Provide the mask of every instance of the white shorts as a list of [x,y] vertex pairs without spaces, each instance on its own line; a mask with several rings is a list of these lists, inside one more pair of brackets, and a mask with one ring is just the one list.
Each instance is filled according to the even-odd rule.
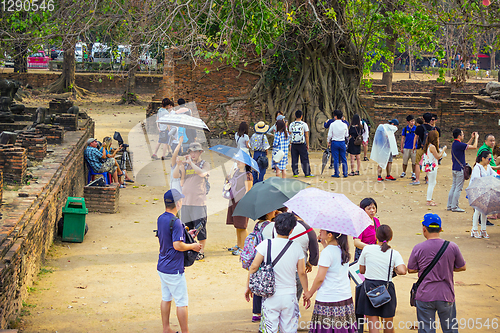
[[279,329],[279,333],[297,333],[298,325],[300,314],[299,307],[296,294],[290,294],[288,295],[275,295],[269,298],[263,299],[262,308],[262,318],[260,331],[267,333],[277,333]]
[[416,151],[413,151],[413,149],[408,149],[404,148],[403,151],[403,164],[406,165],[408,164],[408,161],[411,157],[411,162],[414,166],[416,162]]
[[188,300],[187,285],[184,273],[180,274],[166,274],[158,271],[161,280],[162,300],[168,302],[174,300],[177,307],[181,307],[188,306]]

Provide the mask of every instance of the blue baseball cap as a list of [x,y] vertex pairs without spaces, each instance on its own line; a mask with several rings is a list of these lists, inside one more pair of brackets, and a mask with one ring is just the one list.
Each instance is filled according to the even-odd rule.
[[165,193],[164,196],[164,202],[167,203],[175,203],[181,199],[185,197],[185,196],[175,189],[171,189]]
[[399,121],[397,119],[393,119],[388,122],[397,126],[399,125]]
[[436,214],[429,213],[424,215],[424,219],[422,220],[422,224],[427,227],[434,228],[441,228],[441,218]]

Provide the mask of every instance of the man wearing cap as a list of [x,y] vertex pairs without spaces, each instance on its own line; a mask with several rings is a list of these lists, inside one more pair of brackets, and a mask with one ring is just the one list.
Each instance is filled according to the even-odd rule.
[[[163,332],[172,332],[169,321],[172,298],[174,299],[177,309],[177,316],[179,323],[182,332],[188,332],[188,297],[186,279],[184,273],[184,252],[189,250],[200,251],[201,247],[200,243],[184,244],[184,224],[175,216],[182,205],[182,201],[183,195],[175,189],[171,189],[164,194],[165,212],[157,218],[157,235],[159,240],[160,248],[157,270],[160,277],[162,294],[161,309],[161,313],[163,328]],[[171,221],[174,221],[171,229],[170,227]]]
[[202,159],[201,156],[204,151],[200,143],[194,142],[189,145],[188,152],[183,161],[185,172],[185,179],[182,187],[182,191],[185,196],[181,211],[182,218],[185,224],[190,230],[199,229],[197,238],[202,246],[202,248],[198,256],[198,260],[204,259],[204,252],[207,236],[207,217],[206,196],[209,188],[208,181],[210,167],[209,163]]
[[260,121],[254,127],[255,133],[251,136],[250,141],[250,148],[254,151],[253,158],[259,166],[259,173],[253,170],[253,184],[263,181],[265,173],[269,163],[267,156],[267,151],[270,147],[266,134],[269,130],[269,126],[264,123],[266,122]]
[[[419,322],[418,329],[418,333],[427,333],[436,332],[437,323],[435,321],[435,314],[438,313],[443,332],[458,332],[458,330],[452,328],[457,326],[453,272],[466,271],[466,263],[457,245],[450,241],[443,254],[436,264],[424,278],[418,288],[416,294],[417,318]],[[436,214],[425,214],[422,224],[423,235],[427,240],[419,244],[414,247],[408,261],[408,272],[421,274],[425,269],[433,260],[445,242],[440,236],[442,223],[440,217]]]
[[84,155],[85,159],[89,164],[92,169],[95,173],[100,173],[107,172],[112,175],[112,179],[114,183],[120,183],[122,188],[124,187],[123,182],[119,178],[117,174],[117,164],[115,158],[107,158],[105,148],[101,153],[97,147],[98,144],[96,138],[89,138],[87,141],[87,147],[85,148]]

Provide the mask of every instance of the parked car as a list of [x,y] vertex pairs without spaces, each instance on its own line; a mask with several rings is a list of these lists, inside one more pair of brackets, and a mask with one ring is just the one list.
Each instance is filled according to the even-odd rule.
[[28,68],[47,69],[49,64],[50,58],[45,52],[46,51],[38,51],[28,57],[27,64],[28,62]]
[[58,51],[57,53],[57,57],[53,60],[58,61],[63,61],[64,59],[64,51]]

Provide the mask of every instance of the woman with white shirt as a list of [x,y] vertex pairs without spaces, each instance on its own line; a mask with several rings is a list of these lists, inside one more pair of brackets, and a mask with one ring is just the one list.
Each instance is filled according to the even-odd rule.
[[235,138],[237,147],[241,149],[251,156],[250,153],[250,147],[249,142],[250,140],[248,135],[249,127],[247,123],[245,122],[241,122],[237,133],[235,133]]
[[348,274],[350,257],[348,240],[346,235],[324,230],[320,230],[319,238],[324,248],[321,253],[318,265],[319,266],[317,275],[310,290],[304,293],[304,301],[309,301],[317,290],[316,299],[310,326],[309,333],[332,333],[336,332],[353,333],[357,331],[356,326],[356,319],[349,278]]
[[[490,151],[484,150],[477,156],[476,163],[471,174],[469,185],[473,184],[474,179],[482,177],[492,176],[496,175],[495,171],[491,168],[490,163],[492,157]],[[473,222],[471,233],[471,237],[478,238],[476,239],[484,238],[488,239],[489,237],[486,231],[487,220],[487,216],[479,211],[480,210],[474,209]],[[479,215],[481,215],[481,233],[479,233],[478,228]]]
[[[391,228],[387,225],[381,225],[376,232],[377,244],[365,246],[358,261],[360,274],[364,274],[365,279],[361,291],[357,297],[356,314],[361,315],[365,315],[367,319],[367,325],[370,333],[378,332],[382,326],[384,333],[390,333],[394,332],[393,316],[394,318],[397,303],[394,285],[392,282],[392,272],[395,271],[399,275],[405,275],[408,271],[399,252],[392,249],[388,243],[392,239],[393,233]],[[389,302],[377,308],[373,306],[366,293],[375,288],[382,285],[386,285],[391,298]],[[378,317],[383,319],[381,324]]]
[[423,166],[422,164],[423,171],[427,172],[428,181],[427,198],[427,206],[436,206],[436,203],[432,199],[434,189],[437,182],[437,177],[438,163],[439,159],[446,155],[445,154],[446,146],[444,146],[442,150],[439,150],[439,133],[435,130],[433,130],[428,133],[428,137],[424,146]]

